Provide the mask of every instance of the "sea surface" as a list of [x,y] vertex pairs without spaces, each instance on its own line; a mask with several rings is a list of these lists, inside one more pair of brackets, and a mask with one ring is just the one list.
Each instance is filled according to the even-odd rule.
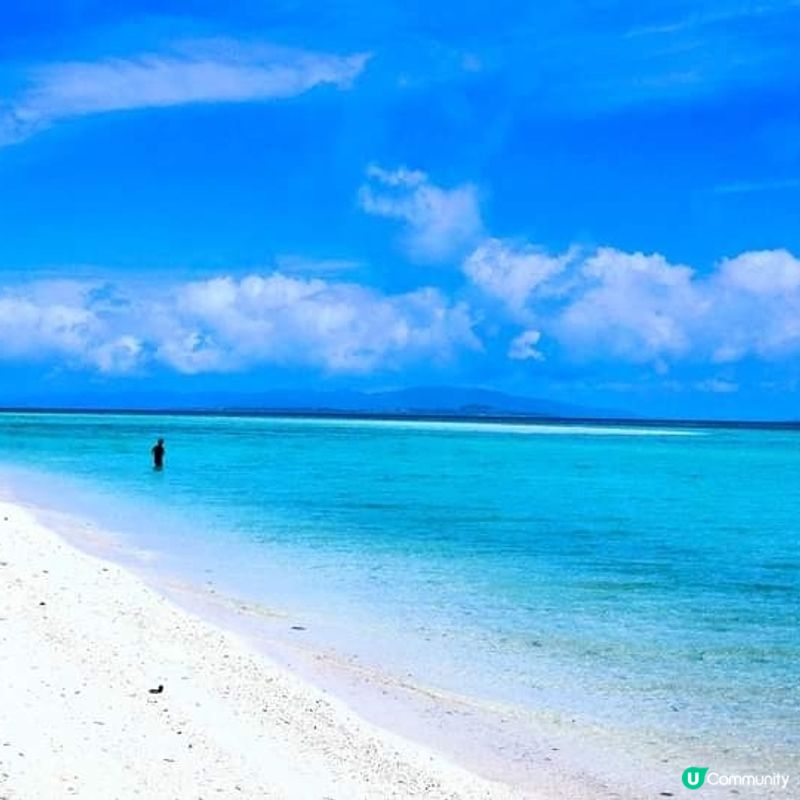
[[[22,499],[94,520],[116,534],[158,570],[281,613],[312,640],[425,688],[492,706],[527,710],[630,736],[631,741],[671,742],[674,753],[703,751],[723,763],[798,770],[800,702],[800,431],[771,429],[489,423],[216,416],[0,413],[0,480]],[[149,450],[157,436],[166,438],[166,470],[152,471]]]

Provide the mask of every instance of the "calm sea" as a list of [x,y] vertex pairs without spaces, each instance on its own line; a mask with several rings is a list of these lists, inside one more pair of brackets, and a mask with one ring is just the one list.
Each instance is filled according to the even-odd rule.
[[[510,707],[546,711],[593,726],[657,735],[703,746],[738,761],[789,766],[800,741],[798,597],[800,588],[800,433],[790,430],[706,429],[347,420],[253,417],[19,414],[0,414],[0,459],[4,481],[22,498],[93,518],[138,550],[150,552],[156,568],[218,590],[286,613],[310,633],[323,630],[327,644],[422,686]],[[148,452],[156,436],[166,437],[167,470],[154,473]]]

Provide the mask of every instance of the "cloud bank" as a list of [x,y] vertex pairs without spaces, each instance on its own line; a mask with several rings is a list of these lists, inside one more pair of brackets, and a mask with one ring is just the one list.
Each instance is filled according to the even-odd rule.
[[356,284],[297,278],[275,273],[235,279],[228,277],[150,287],[70,281],[25,284],[0,291],[0,358],[7,361],[60,360],[65,366],[113,374],[137,372],[158,365],[186,374],[243,370],[261,365],[306,366],[334,373],[361,373],[376,369],[395,370],[412,361],[447,361],[456,351],[481,347],[473,332],[473,321],[465,304],[450,301],[434,288],[424,288],[405,294],[387,295]]
[[[393,294],[332,274],[293,275],[281,270],[236,279],[223,275],[204,280],[145,284],[70,280],[22,283],[0,289],[0,361],[53,363],[107,374],[140,373],[158,367],[184,374],[244,371],[268,365],[343,374],[369,374],[456,362],[463,357],[504,358],[509,369],[542,370],[549,364],[582,363],[637,365],[662,376],[681,364],[710,370],[752,359],[767,362],[800,358],[800,259],[786,250],[751,251],[723,260],[705,273],[656,253],[627,252],[611,247],[588,249],[574,246],[561,253],[550,253],[533,243],[487,236],[472,187],[438,188],[425,173],[404,169],[389,171],[372,167],[369,192],[361,201],[367,211],[390,217],[401,225],[404,247],[420,248],[460,276],[460,282],[447,278],[448,291],[430,286]],[[727,392],[736,390],[735,382],[716,378],[701,385],[704,391]]]
[[[635,364],[653,364],[662,368],[678,362],[732,363],[748,358],[776,360],[800,355],[800,260],[785,250],[747,252],[721,262],[705,276],[685,265],[673,264],[659,254],[628,253],[609,247],[578,255],[574,250],[555,256],[531,252],[530,246],[494,241],[481,247],[462,265],[466,275],[479,290],[503,301],[510,318],[527,324],[526,339],[541,352],[577,360],[618,361]],[[512,357],[520,358],[520,339],[511,348]],[[541,335],[534,340],[532,330]]]
[[[746,252],[720,262],[705,275],[686,265],[674,264],[661,254],[628,253],[608,246],[589,250],[575,246],[555,255],[530,242],[483,237],[477,202],[468,214],[470,238],[459,238],[461,244],[480,238],[463,259],[451,259],[471,287],[470,302],[495,329],[516,328],[507,350],[509,359],[540,362],[549,356],[578,360],[618,361],[635,364],[653,364],[661,371],[682,360],[717,364],[737,362],[746,358],[779,359],[800,355],[800,260],[786,250]],[[404,169],[393,171],[371,168],[370,175],[395,191],[382,212],[400,221],[411,239],[440,222],[440,204],[418,202],[420,189],[448,199],[452,194],[432,184],[426,174]]]
[[783,360],[800,356],[800,260],[785,250],[750,252],[722,261],[706,276],[656,254],[629,253],[610,248],[548,256],[523,244],[492,240],[479,246],[462,264],[465,285],[451,296],[432,286],[392,295],[356,283],[290,276],[277,272],[238,279],[222,276],[199,281],[148,286],[81,281],[30,283],[0,289],[0,361],[59,361],[63,366],[112,374],[140,372],[156,365],[186,374],[248,370],[263,365],[306,367],[329,373],[354,374],[398,370],[416,365],[450,363],[466,353],[479,353],[499,338],[508,360],[538,369],[544,360],[648,365],[660,374],[684,362],[715,367],[748,359]]

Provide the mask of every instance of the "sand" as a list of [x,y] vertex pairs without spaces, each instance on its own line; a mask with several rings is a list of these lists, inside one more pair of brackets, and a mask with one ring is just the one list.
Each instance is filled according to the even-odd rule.
[[123,798],[167,799],[254,798],[511,798],[523,796],[505,786],[482,779],[429,750],[364,721],[340,701],[256,652],[243,639],[175,606],[122,567],[81,552],[40,523],[28,508],[0,501],[0,800],[56,800],[74,797],[108,800]]

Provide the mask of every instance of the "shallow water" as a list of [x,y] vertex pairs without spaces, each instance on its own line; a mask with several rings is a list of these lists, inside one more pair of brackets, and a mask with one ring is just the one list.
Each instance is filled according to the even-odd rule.
[[[602,726],[671,739],[678,753],[699,743],[725,760],[788,766],[798,752],[800,536],[800,433],[791,430],[701,429],[179,416],[2,414],[0,418],[0,455],[4,480],[26,499],[91,518],[122,535],[129,546],[152,553],[154,568],[272,608],[285,609],[329,645],[424,686]],[[151,471],[148,450],[157,435],[167,439],[167,470]]]

